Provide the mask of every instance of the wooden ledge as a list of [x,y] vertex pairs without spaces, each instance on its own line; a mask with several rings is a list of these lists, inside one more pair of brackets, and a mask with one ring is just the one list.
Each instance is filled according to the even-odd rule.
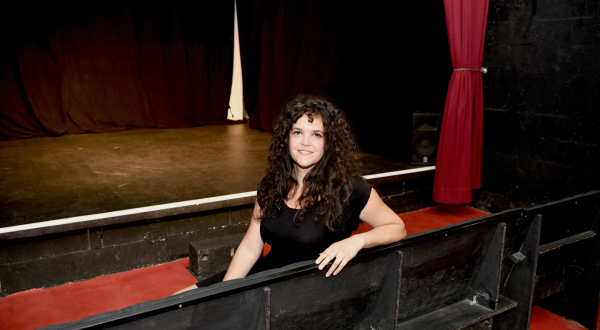
[[413,329],[417,330],[421,329],[442,330],[456,330],[463,329],[469,326],[483,321],[511,309],[516,308],[517,302],[501,296],[498,303],[498,309],[495,311],[485,307],[466,299],[423,315],[417,317],[405,322],[398,324],[398,329],[408,330]]

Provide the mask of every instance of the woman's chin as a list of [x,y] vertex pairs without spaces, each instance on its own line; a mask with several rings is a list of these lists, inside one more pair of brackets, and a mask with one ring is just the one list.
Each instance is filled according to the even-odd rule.
[[314,167],[317,164],[312,163],[308,164],[309,163],[304,164],[300,163],[295,163],[295,165],[298,170],[307,171]]

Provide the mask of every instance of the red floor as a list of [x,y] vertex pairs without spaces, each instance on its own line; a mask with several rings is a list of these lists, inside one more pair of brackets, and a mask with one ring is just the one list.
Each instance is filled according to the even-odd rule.
[[490,214],[467,206],[459,206],[439,205],[441,206],[432,207],[410,212],[399,214],[405,223],[408,235],[416,234],[427,230],[439,228],[469,219],[481,217]]
[[[166,264],[100,277],[90,280],[44,289],[35,289],[17,293],[0,299],[0,329],[34,329],[48,325],[74,321],[92,315],[108,311],[121,309],[130,305],[154,299],[163,298],[180,289],[196,282],[186,268],[189,264],[187,258]],[[459,222],[467,219],[484,216],[488,213],[464,206],[439,206],[401,214],[401,218],[405,221],[409,235]],[[585,329],[580,326],[536,306],[532,310],[531,330],[574,329]]]
[[165,264],[96,278],[91,280],[73,283],[46,289],[35,289],[17,293],[0,299],[0,329],[35,329],[49,325],[74,321],[89,316],[107,311],[116,310],[141,302],[166,297],[184,287],[194,284],[196,280],[187,270],[189,263],[188,259],[183,259]]
[[[532,311],[530,326],[530,330],[537,330],[560,329],[585,330],[586,328],[580,325],[563,318],[544,309],[537,306],[533,306]],[[600,319],[597,324],[600,326]]]

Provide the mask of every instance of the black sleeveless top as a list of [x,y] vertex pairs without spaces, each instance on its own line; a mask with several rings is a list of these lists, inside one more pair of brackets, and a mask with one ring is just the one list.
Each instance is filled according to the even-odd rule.
[[313,214],[309,212],[303,220],[298,222],[298,226],[295,225],[293,220],[297,210],[290,208],[284,204],[278,217],[261,220],[260,231],[263,241],[272,246],[271,251],[263,258],[258,260],[250,272],[251,274],[268,269],[277,268],[293,263],[306,260],[316,260],[321,252],[328,248],[331,244],[349,237],[359,224],[359,215],[367,204],[371,191],[371,186],[360,179],[350,176],[350,183],[352,188],[349,200],[349,214],[345,226],[345,230],[331,231],[320,221],[315,222]]

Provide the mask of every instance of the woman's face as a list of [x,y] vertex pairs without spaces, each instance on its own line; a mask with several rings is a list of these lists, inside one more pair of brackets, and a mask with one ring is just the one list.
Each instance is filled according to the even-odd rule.
[[324,154],[325,142],[325,133],[322,120],[319,116],[313,116],[312,124],[309,120],[309,116],[305,114],[292,125],[292,128],[289,134],[289,151],[293,160],[294,160],[297,170],[301,169],[305,171],[309,170],[320,161]]

